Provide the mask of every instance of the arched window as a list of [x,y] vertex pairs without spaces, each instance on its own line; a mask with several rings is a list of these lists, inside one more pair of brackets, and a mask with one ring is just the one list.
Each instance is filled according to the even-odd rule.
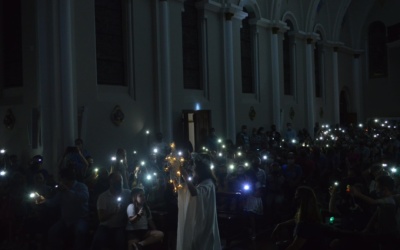
[[201,79],[200,64],[200,47],[199,32],[198,13],[197,9],[195,5],[196,0],[186,0],[184,3],[184,12],[182,12],[182,36],[183,58],[183,73],[184,89],[202,89]]
[[315,95],[317,97],[322,97],[323,89],[323,80],[322,53],[322,46],[321,42],[323,39],[322,35],[320,32],[316,32],[318,33],[320,37],[320,41],[316,41],[314,48],[314,65]]
[[254,93],[253,68],[254,67],[253,62],[253,58],[252,54],[253,49],[252,45],[251,28],[249,21],[250,17],[249,12],[243,7],[243,11],[247,13],[247,17],[242,20],[242,27],[240,31],[241,51],[241,60],[242,82],[242,93]]
[[124,26],[125,15],[123,13],[122,0],[106,1],[96,0],[95,5],[96,42],[97,70],[97,84],[121,86],[127,86],[127,83],[125,75],[125,65]]
[[0,23],[1,27],[0,30],[2,34],[0,36],[1,40],[0,45],[2,45],[2,58],[0,58],[0,65],[3,65],[0,76],[0,82],[3,82],[3,87],[18,87],[23,86],[23,78],[22,55],[22,38],[21,15],[21,1],[3,1],[0,4],[3,10],[1,13]]
[[386,28],[385,24],[381,22],[377,21],[370,24],[368,31],[368,43],[369,49],[368,47],[369,59],[369,74],[370,78],[379,78],[386,77],[388,69],[386,41],[387,41]]
[[292,58],[293,50],[292,43],[293,45],[293,37],[289,35],[289,32],[294,30],[294,28],[293,23],[289,20],[286,21],[286,22],[289,29],[288,31],[284,33],[283,48],[283,62],[284,94],[287,95],[293,95],[294,93],[293,78],[292,74],[293,70]]

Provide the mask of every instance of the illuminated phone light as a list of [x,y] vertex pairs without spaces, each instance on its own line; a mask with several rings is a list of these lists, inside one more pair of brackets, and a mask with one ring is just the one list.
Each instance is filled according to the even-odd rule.
[[168,181],[171,183],[173,183],[173,180]]
[[155,172],[152,174],[155,176],[157,176],[157,173]]
[[218,156],[221,157],[223,156],[222,153],[219,153]]
[[38,196],[37,193],[33,192],[31,193],[30,193],[29,197],[32,198],[34,198]]
[[155,154],[158,153],[158,149],[156,148],[154,148],[153,151]]
[[60,186],[56,185],[53,187],[57,188]]
[[397,170],[394,166],[392,169],[391,167],[391,172],[394,173],[398,172],[397,171]]
[[149,135],[150,134],[150,130],[146,130],[146,134]]
[[214,165],[212,163],[210,166],[211,171],[213,168],[214,170]]
[[326,144],[326,147],[329,147],[329,144]]
[[339,185],[339,182],[334,182],[334,185],[337,186]]
[[377,123],[380,121],[377,119],[375,119],[374,122]]
[[149,180],[153,179],[151,178],[153,177],[149,174],[150,175],[147,175],[146,179]]
[[1,154],[5,154],[6,150],[5,149],[1,149],[0,152]]
[[145,165],[145,161],[141,161],[141,166],[144,166]]
[[323,140],[323,137],[319,137],[320,140]]
[[120,162],[121,163],[125,162],[121,159]]
[[295,144],[296,142],[295,138],[294,140],[293,138],[292,143]]
[[117,199],[118,202],[121,202],[122,200],[121,196],[120,198],[119,196]]
[[137,151],[133,151],[133,154],[137,154]]
[[181,174],[180,171],[177,171],[177,175],[180,175]]
[[387,167],[387,164],[386,163],[382,163],[382,167]]
[[363,126],[363,124],[360,123],[359,126],[361,129]]
[[232,171],[235,167],[232,163],[229,167]]
[[4,176],[8,173],[4,170],[1,170],[0,172],[0,176]]
[[246,191],[250,190],[250,186],[247,184],[246,183],[243,187],[245,191]]
[[246,162],[245,161],[244,166],[248,167],[250,165]]
[[116,161],[116,157],[114,155],[112,158],[111,156],[111,161]]
[[188,181],[192,181],[192,177],[189,176],[188,179]]
[[263,158],[265,160],[267,160],[268,156],[267,158],[267,155],[264,155]]
[[97,173],[99,170],[98,168],[95,168],[94,171],[95,172]]
[[242,156],[242,153],[240,152],[236,153],[239,155],[237,156]]
[[383,123],[387,124],[389,122],[387,120]]
[[330,224],[334,224],[335,220],[335,217],[331,217],[330,216],[329,221]]
[[218,143],[222,143],[222,139],[218,139]]
[[179,150],[178,155],[181,156],[182,154],[181,150],[180,152]]
[[222,144],[222,148],[225,148],[227,146],[223,145]]

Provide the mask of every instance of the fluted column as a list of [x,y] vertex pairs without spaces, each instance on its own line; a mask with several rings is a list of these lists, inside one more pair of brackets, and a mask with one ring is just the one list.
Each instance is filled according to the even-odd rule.
[[339,92],[339,81],[338,62],[338,47],[334,47],[333,50],[333,54],[332,58],[333,62],[333,116],[333,123],[335,124],[339,124],[340,122],[340,110],[339,99],[340,101]]
[[278,34],[279,28],[273,26],[272,30],[271,43],[271,54],[272,76],[272,108],[273,122],[276,126],[277,130],[281,130],[281,120],[280,89],[280,80],[279,47],[279,39]]
[[59,30],[60,34],[59,38],[60,46],[60,70],[61,92],[62,125],[63,127],[62,136],[64,145],[72,145],[76,136],[76,113],[74,109],[74,93],[73,70],[72,41],[72,26],[71,1],[59,0]]
[[233,13],[225,13],[224,20],[225,53],[226,83],[225,81],[226,101],[225,99],[226,105],[226,118],[227,138],[235,140],[236,133],[235,100],[235,91],[234,68],[233,33]]
[[309,37],[306,41],[306,96],[307,118],[307,128],[309,132],[313,131],[315,120],[315,108],[314,104],[315,92],[314,87],[313,54],[313,39]]
[[354,54],[353,65],[353,72],[354,92],[354,99],[356,108],[357,116],[358,121],[362,122],[363,116],[361,108],[362,99],[361,80],[361,75],[360,69],[361,71],[360,58],[360,54]]
[[161,103],[160,108],[161,108],[160,112],[162,128],[162,131],[164,135],[165,141],[169,141],[173,139],[172,124],[172,115],[171,92],[171,85],[170,44],[169,16],[169,5],[167,0],[160,0],[160,75],[161,73],[160,82],[160,95]]

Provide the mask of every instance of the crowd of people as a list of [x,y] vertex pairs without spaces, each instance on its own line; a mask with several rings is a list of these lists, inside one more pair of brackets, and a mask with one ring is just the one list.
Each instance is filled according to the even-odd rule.
[[348,249],[356,247],[362,249],[397,249],[399,242],[398,208],[400,200],[399,192],[400,130],[398,121],[372,120],[366,124],[350,125],[345,127],[316,124],[312,135],[305,129],[295,130],[289,122],[284,131],[278,132],[273,124],[268,132],[264,127],[254,128],[250,134],[244,124],[234,140],[219,137],[212,127],[203,148],[194,153],[191,146],[182,148],[182,154],[185,159],[180,168],[179,188],[173,185],[166,158],[172,152],[169,144],[163,141],[160,132],[151,147],[147,162],[131,159],[123,148],[118,148],[112,166],[95,167],[89,152],[84,148],[82,139],[77,139],[74,146],[67,147],[59,165],[59,172],[56,178],[43,168],[43,158],[39,155],[33,157],[26,168],[18,165],[17,157],[1,151],[2,168],[0,177],[2,241],[9,248],[13,244],[33,249],[186,249],[221,249],[223,240],[219,231],[219,193],[241,195],[242,226],[247,230],[249,239],[255,239],[266,230],[272,230],[271,240],[276,241],[278,249]]

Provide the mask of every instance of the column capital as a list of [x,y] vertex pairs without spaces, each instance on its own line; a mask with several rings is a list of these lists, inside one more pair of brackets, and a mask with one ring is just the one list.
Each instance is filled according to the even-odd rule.
[[279,27],[272,27],[271,30],[272,30],[272,34],[278,34],[278,33],[280,29]]
[[229,12],[225,12],[224,15],[226,21],[231,21],[234,15],[234,13]]

